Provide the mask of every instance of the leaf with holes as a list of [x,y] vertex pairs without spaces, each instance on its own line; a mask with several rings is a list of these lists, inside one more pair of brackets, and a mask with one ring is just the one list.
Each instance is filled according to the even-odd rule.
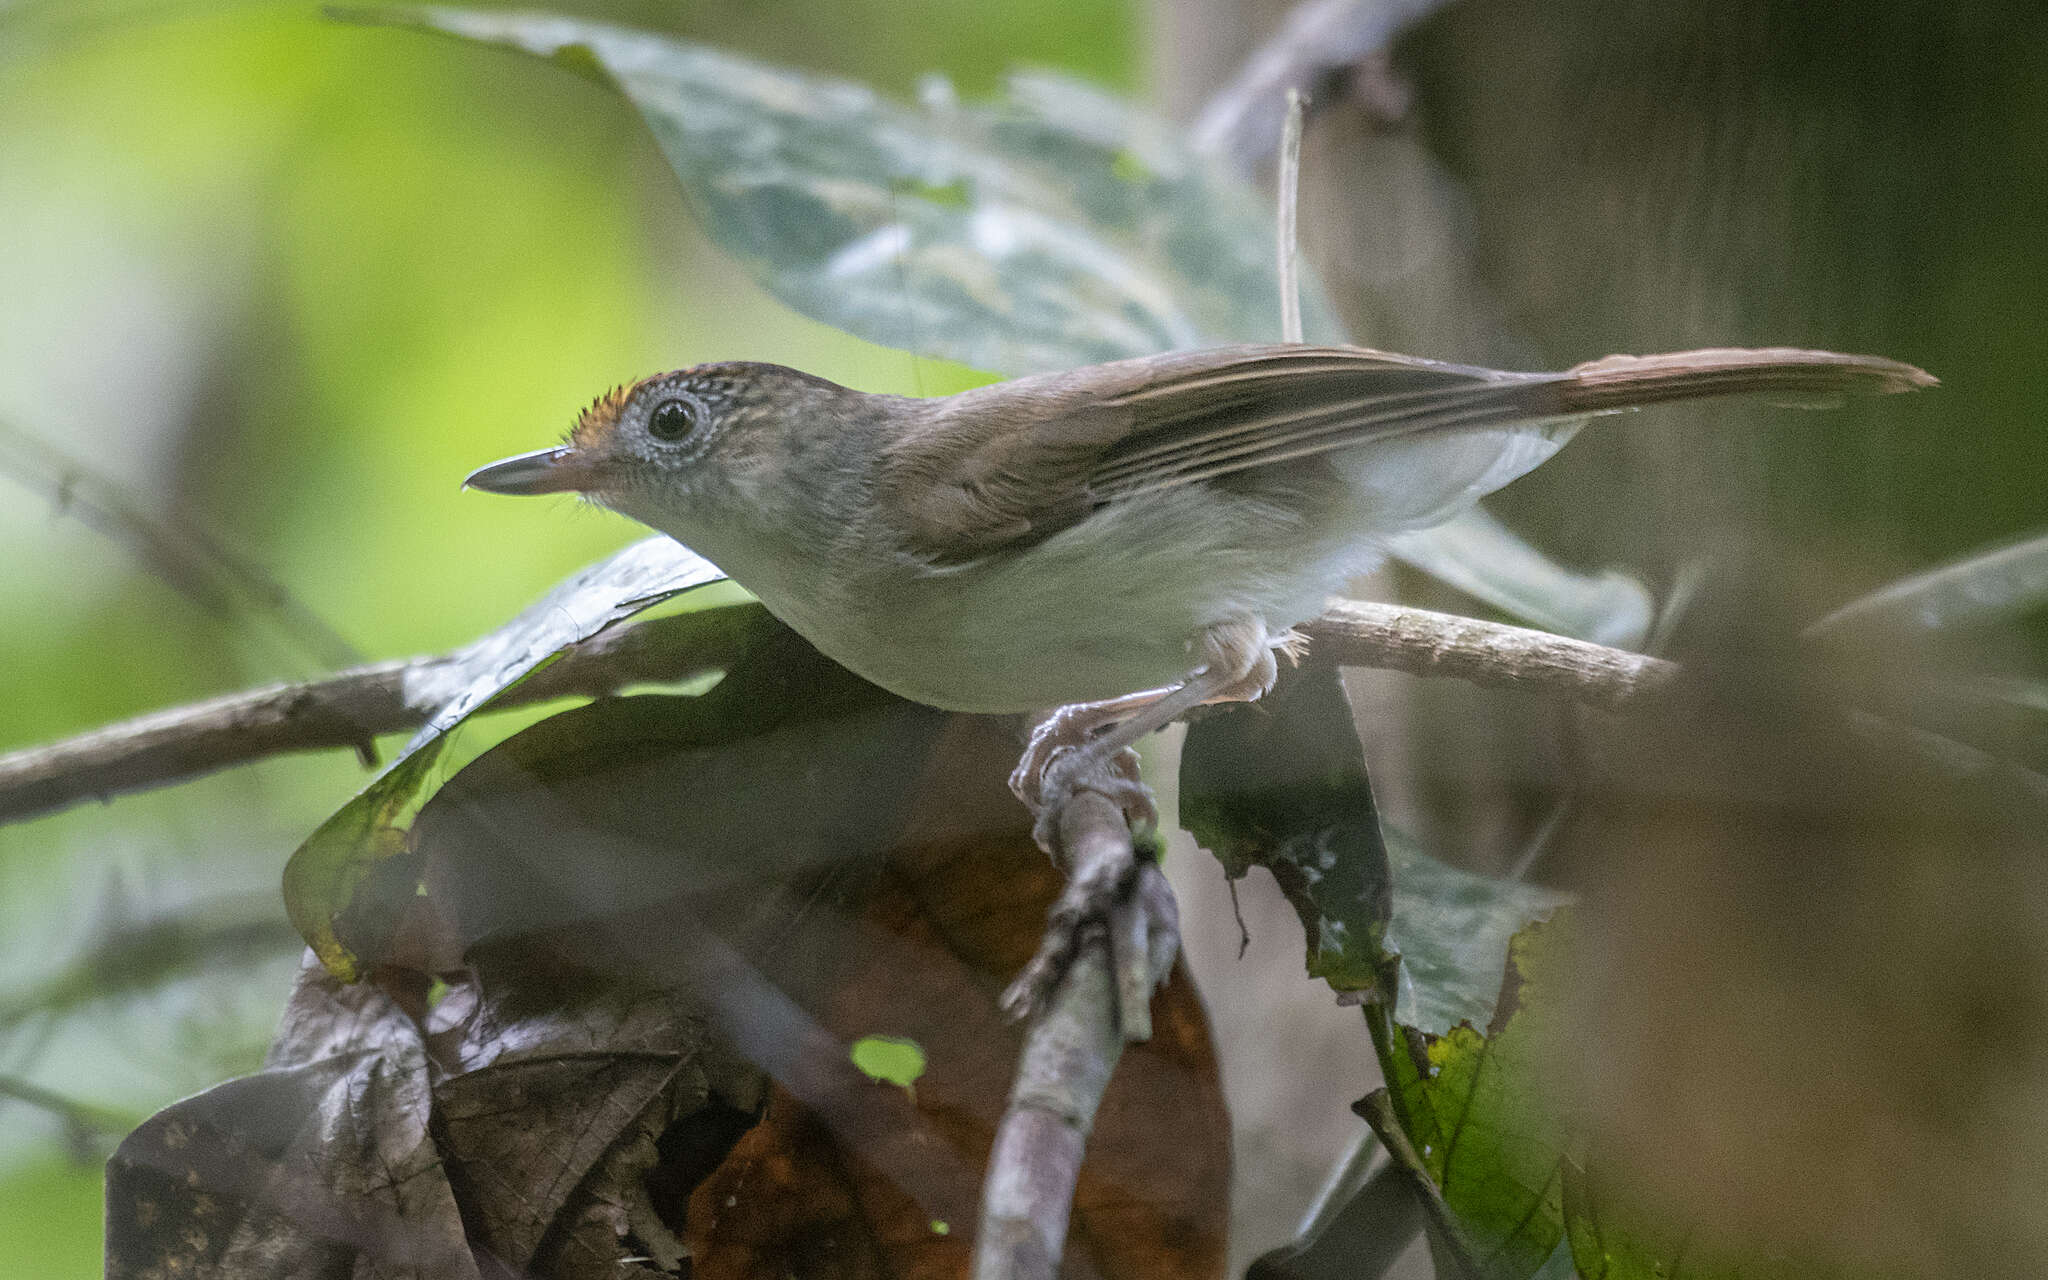
[[1207,711],[1190,726],[1181,757],[1180,810],[1182,822],[1235,878],[1255,864],[1268,868],[1302,921],[1308,945],[1308,971],[1342,992],[1380,992],[1398,970],[1396,1015],[1401,1023],[1437,1035],[1465,1020],[1482,1025],[1491,1017],[1511,936],[1530,921],[1547,916],[1568,899],[1555,891],[1466,873],[1431,858],[1404,840],[1383,838],[1361,748],[1336,668],[1314,662],[1288,674],[1261,703]]

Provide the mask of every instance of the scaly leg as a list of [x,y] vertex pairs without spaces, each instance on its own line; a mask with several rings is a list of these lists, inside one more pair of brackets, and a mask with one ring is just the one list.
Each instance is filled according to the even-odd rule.
[[1120,805],[1129,820],[1140,827],[1156,824],[1157,812],[1149,789],[1139,780],[1133,744],[1197,706],[1217,702],[1255,700],[1270,689],[1277,675],[1276,644],[1293,656],[1300,638],[1292,632],[1273,638],[1257,619],[1241,619],[1211,627],[1201,639],[1205,661],[1177,686],[1061,708],[1036,728],[1009,785],[1036,817],[1033,837],[1050,853],[1059,810],[1084,778]]

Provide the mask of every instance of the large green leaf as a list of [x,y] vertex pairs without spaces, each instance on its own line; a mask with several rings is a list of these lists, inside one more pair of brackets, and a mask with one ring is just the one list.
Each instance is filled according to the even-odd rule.
[[1315,662],[1284,679],[1258,704],[1219,708],[1191,724],[1180,761],[1180,815],[1183,825],[1237,877],[1254,865],[1267,867],[1298,914],[1306,936],[1308,971],[1338,991],[1387,1000],[1396,962],[1384,943],[1393,908],[1394,883],[1363,756],[1336,667]]
[[1498,1007],[1484,1033],[1467,1023],[1434,1037],[1385,1019],[1383,1010],[1367,1010],[1387,1084],[1358,1105],[1397,1163],[1408,1170],[1422,1204],[1439,1275],[1468,1280],[1519,1280],[1568,1274],[1565,1254],[1583,1280],[1789,1280],[1793,1276],[1835,1277],[1840,1271],[1761,1255],[1695,1222],[1660,1221],[1647,1213],[1616,1166],[1593,1153],[1556,1092],[1555,1078],[1566,1054],[1586,1050],[1567,1040],[1566,995],[1572,977],[1572,927],[1568,913],[1523,929],[1514,936]]
[[[936,81],[916,106],[896,102],[858,83],[762,63],[674,37],[561,16],[429,8],[352,12],[364,20],[414,25],[545,57],[616,87],[644,117],[708,232],[789,306],[867,339],[1007,374],[1057,369],[1178,348],[1274,336],[1279,313],[1271,218],[1246,190],[1184,146],[1177,132],[1104,93],[1046,74],[1015,77],[1004,99],[967,105]],[[1337,339],[1342,330],[1313,289],[1304,316],[1310,338]]]
[[335,933],[334,923],[372,867],[405,847],[406,834],[399,822],[417,801],[449,731],[569,646],[678,593],[725,578],[715,566],[669,538],[659,537],[641,541],[564,581],[510,623],[463,650],[454,662],[432,672],[433,688],[408,692],[413,700],[439,703],[439,709],[383,772],[316,831],[291,857],[284,874],[284,902],[292,921],[329,971],[347,981],[359,976],[356,952]]
[[1441,524],[1390,538],[1390,551],[1399,559],[1485,603],[1540,628],[1600,644],[1633,649],[1645,644],[1657,612],[1657,604],[1643,584],[1618,571],[1579,574],[1556,564],[1479,506]]
[[1389,835],[1388,854],[1394,881],[1393,912],[1385,937],[1401,958],[1400,988],[1394,1014],[1399,1023],[1433,1035],[1444,1034],[1463,1021],[1480,1027],[1492,1020],[1512,937],[1525,926],[1548,917],[1570,901],[1570,895],[1551,889],[1467,872],[1432,858],[1395,832]]
[[1412,1033],[1389,1055],[1388,1084],[1367,1112],[1398,1161],[1408,1164],[1424,1196],[1432,1243],[1445,1270],[1486,1280],[1528,1280],[1549,1262],[1565,1232],[1561,1166],[1568,1138],[1558,1110],[1542,1089],[1555,1054],[1557,966],[1553,957],[1564,926],[1537,924],[1517,935],[1501,1004],[1485,1035],[1466,1023],[1421,1044]]

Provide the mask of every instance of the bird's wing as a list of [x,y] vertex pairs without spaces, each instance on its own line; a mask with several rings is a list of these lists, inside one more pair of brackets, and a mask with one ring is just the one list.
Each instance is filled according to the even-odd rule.
[[1073,524],[1101,505],[1158,489],[1418,431],[1530,417],[1531,392],[1561,375],[1508,373],[1352,348],[1272,344],[1194,351],[1020,379],[936,402],[928,420],[898,443],[884,468],[888,505],[906,514],[910,549],[933,563],[961,562],[1000,548],[1033,543]]
[[1265,345],[1222,348],[1112,363],[1005,383],[942,400],[896,444],[883,469],[890,507],[905,514],[910,551],[934,563],[955,563],[1050,536],[1107,503],[1296,459],[1418,434],[1547,424],[1661,402],[1756,394],[1804,404],[1831,401],[1846,392],[1897,392],[1934,383],[1917,368],[1881,358],[1794,349],[1713,349],[1647,357],[1613,356],[1559,373],[1505,372],[1356,348]]

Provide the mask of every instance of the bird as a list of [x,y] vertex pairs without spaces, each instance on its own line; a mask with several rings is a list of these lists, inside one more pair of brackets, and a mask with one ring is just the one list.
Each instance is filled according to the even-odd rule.
[[1559,372],[1509,372],[1350,346],[1247,344],[1160,354],[1017,378],[937,398],[867,393],[776,363],[716,362],[653,375],[598,397],[577,418],[564,443],[482,466],[464,484],[495,494],[573,493],[670,536],[712,561],[824,654],[887,691],[944,710],[997,715],[1059,709],[1036,728],[1010,785],[1039,818],[1039,841],[1050,849],[1050,818],[1083,777],[1118,801],[1134,821],[1157,821],[1128,747],[1201,703],[1255,700],[1274,684],[1278,655],[1300,652],[1298,631],[1345,582],[1380,562],[1388,537],[1448,520],[1549,457],[1589,418],[1674,402],[1748,395],[1806,407],[1935,385],[1924,370],[1886,358],[1791,348],[1721,348],[1593,360]]

